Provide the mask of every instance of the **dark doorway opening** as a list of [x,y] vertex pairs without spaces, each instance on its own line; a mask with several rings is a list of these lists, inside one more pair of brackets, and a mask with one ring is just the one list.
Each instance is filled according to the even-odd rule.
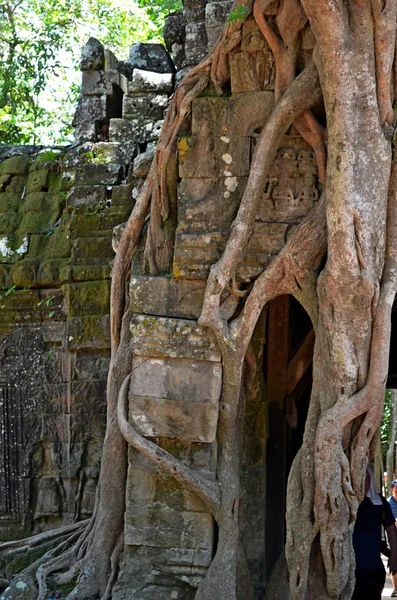
[[284,548],[285,540],[285,526],[286,492],[288,474],[295,456],[302,444],[305,424],[309,405],[312,383],[312,365],[314,341],[314,333],[309,316],[300,304],[291,296],[281,296],[269,304],[264,367],[267,389],[269,436],[267,443],[266,464],[266,525],[265,529],[266,573],[268,579]]

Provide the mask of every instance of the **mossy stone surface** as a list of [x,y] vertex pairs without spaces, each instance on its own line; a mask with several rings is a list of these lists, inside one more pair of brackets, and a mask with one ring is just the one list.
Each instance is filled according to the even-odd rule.
[[13,212],[7,213],[0,213],[0,234],[7,234],[16,230],[20,223],[22,218],[20,214]]
[[110,299],[110,282],[102,280],[83,283],[75,283],[62,286],[62,291],[64,292],[67,304],[67,314],[71,317],[85,316],[90,314],[97,315],[104,315],[109,313]]
[[110,348],[110,324],[109,315],[104,316],[90,316],[69,318],[67,322],[67,342],[69,351],[77,351],[83,349],[106,349]]
[[73,264],[99,264],[113,259],[114,254],[109,237],[86,237],[77,239],[73,242],[72,253],[72,260]]
[[34,259],[29,258],[21,261],[14,265],[11,272],[12,283],[18,287],[34,286],[37,281],[37,274],[39,263],[39,261]]
[[[27,194],[34,192],[39,192],[43,190],[43,188],[47,188],[47,185],[49,174],[47,170],[38,170],[29,173],[26,184],[26,188]],[[47,191],[46,189],[43,191]]]
[[7,159],[0,164],[0,174],[5,174],[20,175],[24,174],[28,171],[31,160],[28,156],[14,156]]
[[0,213],[17,211],[21,203],[21,198],[17,195],[13,194],[9,192],[5,192],[0,194]]
[[42,234],[50,234],[52,229],[54,225],[58,219],[59,215],[59,211],[48,213],[42,212],[28,213],[24,214],[20,225],[18,231],[19,236],[29,234],[41,233]]

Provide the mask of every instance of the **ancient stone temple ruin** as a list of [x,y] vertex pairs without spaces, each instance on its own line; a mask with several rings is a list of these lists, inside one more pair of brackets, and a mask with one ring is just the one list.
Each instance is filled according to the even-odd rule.
[[[106,413],[106,380],[109,363],[109,303],[112,262],[120,233],[146,177],[169,100],[182,73],[200,61],[217,38],[232,2],[186,0],[184,11],[170,16],[166,28],[166,43],[171,55],[160,45],[134,44],[127,60],[121,61],[92,38],[81,53],[82,93],[74,120],[76,142],[72,147],[48,149],[26,147],[0,148],[0,428],[0,539],[18,538],[92,515],[100,465]],[[274,64],[272,54],[251,17],[244,22],[242,42],[229,56],[231,83],[229,94],[219,95],[211,88],[194,100],[191,116],[179,138],[173,201],[174,246],[171,272],[160,276],[151,275],[142,246],[133,259],[130,288],[133,358],[128,417],[138,430],[212,480],[217,470],[217,427],[222,370],[221,355],[213,336],[198,325],[209,268],[221,256],[246,183],[256,140],[274,105]],[[310,390],[313,335],[310,319],[298,303],[285,296],[271,303],[256,327],[252,346],[261,365],[246,404],[243,473],[243,520],[247,555],[259,597],[284,544],[285,485],[289,466],[301,443]],[[125,548],[114,599],[193,600],[198,585],[211,562],[217,541],[217,529],[203,502],[130,448],[125,519]],[[319,197],[318,173],[312,150],[293,128],[285,138],[266,182],[252,237],[237,269],[240,282],[252,281],[279,250]],[[225,314],[233,315],[236,305],[232,295],[224,303]],[[309,51],[314,44],[308,32],[303,45]],[[19,572],[14,564],[4,566],[8,573]]]

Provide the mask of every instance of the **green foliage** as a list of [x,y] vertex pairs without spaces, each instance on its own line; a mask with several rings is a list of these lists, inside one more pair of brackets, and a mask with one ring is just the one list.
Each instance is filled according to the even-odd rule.
[[390,390],[385,390],[385,398],[383,415],[380,429],[381,443],[381,449],[385,467],[386,465],[386,456],[389,445],[390,434],[391,414],[391,394]]
[[246,19],[250,12],[250,9],[245,5],[240,5],[235,8],[229,15],[227,19],[227,23],[235,24],[239,21],[243,22]]
[[164,0],[155,4],[147,0],[0,0],[0,144],[41,143],[46,144],[63,143],[70,140],[72,118],[78,97],[80,77],[78,66],[82,45],[91,36],[97,37],[121,59],[126,59],[130,45],[135,42],[161,41],[162,28],[166,14],[182,7],[181,0]]

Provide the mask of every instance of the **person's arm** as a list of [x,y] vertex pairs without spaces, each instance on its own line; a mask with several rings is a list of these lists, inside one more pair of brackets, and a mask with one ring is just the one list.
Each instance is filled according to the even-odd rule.
[[391,553],[389,560],[390,571],[392,574],[397,573],[397,530],[395,524],[391,524],[385,528]]

